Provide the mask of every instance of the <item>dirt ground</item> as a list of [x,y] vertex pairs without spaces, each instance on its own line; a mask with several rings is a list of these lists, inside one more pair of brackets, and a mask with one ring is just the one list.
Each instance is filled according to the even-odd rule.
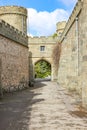
[[63,88],[58,85],[57,83],[48,81],[43,81],[39,82],[36,82],[34,87],[19,92],[9,93],[11,94],[6,94],[2,100],[0,100],[0,130],[87,130],[87,112],[82,109],[79,105],[76,97],[75,97]]

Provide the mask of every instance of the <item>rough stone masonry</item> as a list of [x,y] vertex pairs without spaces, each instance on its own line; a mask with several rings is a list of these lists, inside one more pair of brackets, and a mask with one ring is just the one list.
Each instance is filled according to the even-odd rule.
[[[0,90],[4,91],[2,92],[9,91],[13,91],[19,89],[23,89],[24,87],[28,87],[29,77],[29,63],[28,42],[28,38],[26,33],[24,32],[25,30],[23,32],[14,27],[8,23],[2,20],[0,20]],[[13,10],[14,10],[13,14],[18,16],[18,15],[20,20],[20,14],[22,18],[22,14],[19,13],[24,11],[26,14],[27,16],[27,12],[26,9],[20,7],[17,11],[17,9],[18,8],[14,6],[14,7],[9,8]],[[0,14],[2,9],[8,9],[8,7],[4,8],[4,7],[2,7],[0,11]],[[5,10],[3,18],[6,15],[8,15]],[[14,20],[15,24],[18,24],[15,22]],[[21,20],[20,23],[21,24],[22,24]],[[9,20],[8,20],[9,22],[11,21]],[[17,14],[15,13],[17,12]],[[17,20],[16,18],[15,20]]]
[[65,86],[70,90],[75,90],[81,95],[82,105],[86,107],[87,107],[87,0],[78,0],[78,1],[69,19],[61,36],[60,41],[62,44],[62,51],[60,61],[60,65],[58,73],[58,82],[64,86]]

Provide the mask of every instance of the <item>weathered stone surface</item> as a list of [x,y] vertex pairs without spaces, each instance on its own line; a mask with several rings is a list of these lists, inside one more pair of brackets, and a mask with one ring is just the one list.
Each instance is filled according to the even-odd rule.
[[24,33],[27,34],[27,9],[19,6],[0,6],[0,19],[4,20],[5,21],[11,25],[15,28]]
[[[68,89],[72,88],[77,90],[77,92],[81,94],[83,101],[84,106],[87,106],[86,104],[87,104],[86,100],[87,98],[87,64],[87,28],[86,30],[87,26],[87,0],[81,0],[79,1],[78,1],[66,25],[64,32],[63,31],[61,38],[60,36],[60,40],[62,43],[62,50],[60,62],[60,66],[58,76],[58,81],[63,84],[64,84],[64,86],[68,87]],[[69,77],[74,77],[72,78],[67,78]]]
[[28,39],[27,35],[15,28],[9,24],[2,20],[0,20],[0,35],[4,35],[3,36],[8,38],[23,45],[27,47],[28,47]]
[[28,86],[29,76],[29,70],[28,66],[29,68],[28,54],[29,56],[28,51],[28,47],[24,46],[19,43],[19,44],[14,41],[11,40],[0,35],[0,67],[1,69],[0,74],[0,78],[1,76],[0,81],[2,86],[1,87],[6,91],[12,91],[14,89],[22,88],[25,86],[26,87]]
[[26,32],[27,34],[27,11],[25,8],[16,6],[1,6],[0,9],[0,64],[0,86],[1,86],[0,88],[3,89],[3,92],[10,92],[18,90],[23,89],[26,87],[28,87],[29,77],[29,62],[28,55],[29,57],[28,50],[28,38]]
[[[44,60],[51,64],[51,71],[52,69],[51,76],[51,80],[57,80],[57,73],[56,75],[57,71],[55,69],[55,65],[53,64],[52,55],[52,51],[57,42],[57,41],[56,37],[55,39],[51,36],[49,37],[32,37],[34,38],[29,37],[28,41],[29,45],[29,59],[30,67],[29,65],[30,70],[29,75],[31,81],[33,79],[35,74],[34,69],[35,64],[39,61],[42,60]],[[45,46],[45,51],[40,51],[40,46]]]
[[83,57],[83,61],[87,61],[87,55],[86,55],[84,56]]
[[63,22],[58,22],[56,25],[56,31],[58,35],[58,36],[62,36],[61,35],[65,27],[66,23],[66,21],[61,21]]

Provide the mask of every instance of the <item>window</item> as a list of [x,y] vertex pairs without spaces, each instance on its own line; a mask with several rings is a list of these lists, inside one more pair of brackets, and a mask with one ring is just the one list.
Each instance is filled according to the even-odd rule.
[[45,46],[40,46],[40,51],[45,51]]

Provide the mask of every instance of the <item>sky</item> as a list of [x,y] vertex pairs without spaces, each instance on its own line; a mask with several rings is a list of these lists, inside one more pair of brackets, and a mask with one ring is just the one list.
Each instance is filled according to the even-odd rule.
[[28,16],[27,23],[28,27],[27,32],[28,30],[28,35],[35,36],[48,36],[53,35],[56,31],[56,23],[62,21],[67,21],[77,1],[78,0],[0,0],[0,6],[13,5],[19,6],[23,6],[23,7],[27,8],[28,12]]

